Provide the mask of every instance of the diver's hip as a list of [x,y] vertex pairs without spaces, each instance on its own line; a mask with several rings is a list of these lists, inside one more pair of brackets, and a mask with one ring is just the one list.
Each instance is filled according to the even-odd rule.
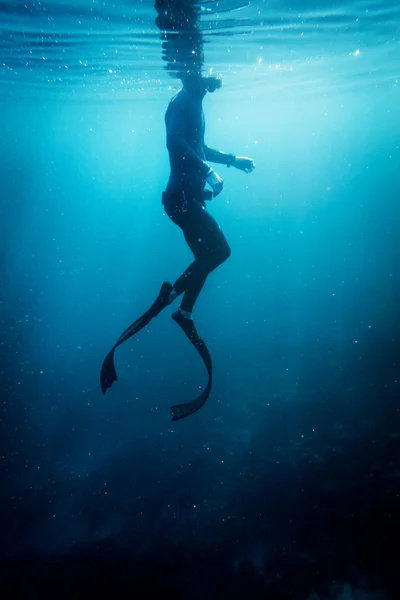
[[187,207],[193,204],[204,206],[206,201],[212,200],[212,194],[211,190],[204,189],[204,186],[199,187],[195,187],[168,185],[166,189],[162,194],[162,204],[165,206]]
[[202,190],[195,195],[187,196],[184,190],[166,190],[162,195],[162,202],[166,214],[174,223],[182,227],[193,219],[197,220],[206,209],[206,200],[211,199],[212,193],[208,190]]

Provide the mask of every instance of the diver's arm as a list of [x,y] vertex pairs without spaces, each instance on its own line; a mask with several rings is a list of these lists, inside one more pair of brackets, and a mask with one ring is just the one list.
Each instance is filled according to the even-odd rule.
[[208,161],[227,165],[228,167],[232,166],[249,174],[255,168],[255,164],[253,160],[249,158],[241,156],[236,156],[232,154],[227,154],[210,148],[204,145],[205,156]]
[[177,133],[167,133],[167,147],[170,152],[184,160],[189,168],[195,168],[206,175],[210,171],[210,167],[191,147],[184,138],[184,136]]
[[204,145],[204,150],[206,158],[208,161],[220,164],[231,165],[235,162],[235,157],[233,154],[229,154],[216,150]]
[[176,134],[169,134],[167,137],[167,149],[176,156],[182,158],[187,166],[191,169],[195,168],[204,174],[205,178],[213,190],[213,196],[215,197],[222,191],[223,185],[223,181],[206,162],[199,157],[193,150],[186,141],[183,136]]

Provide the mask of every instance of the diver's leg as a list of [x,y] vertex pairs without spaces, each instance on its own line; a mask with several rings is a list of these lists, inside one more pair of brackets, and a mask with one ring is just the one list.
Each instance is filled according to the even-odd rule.
[[195,205],[189,209],[185,220],[181,226],[186,240],[195,257],[193,262],[178,279],[173,287],[177,294],[184,292],[181,307],[182,313],[189,316],[209,274],[217,267],[229,258],[231,251],[226,238],[214,218],[203,208]]
[[[182,310],[186,312],[191,312],[193,309],[194,303],[201,291],[208,275],[207,269],[204,268],[201,261],[196,259],[182,274],[173,285],[172,295],[178,296],[184,294],[181,305]],[[189,296],[190,303],[187,301]]]

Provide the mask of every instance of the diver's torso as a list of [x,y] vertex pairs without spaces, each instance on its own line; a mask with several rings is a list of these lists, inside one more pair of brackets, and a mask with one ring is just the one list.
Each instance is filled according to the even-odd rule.
[[[165,118],[168,127],[169,120],[172,119],[174,124],[174,129],[179,128],[179,133],[195,153],[201,160],[205,160],[204,145],[204,140],[205,122],[201,99],[194,99],[187,94],[185,90],[181,90],[172,99],[168,107]],[[166,190],[169,191],[178,191],[183,190],[188,197],[195,196],[201,193],[204,188],[206,180],[204,173],[204,169],[201,169],[190,160],[186,160],[183,155],[169,151],[171,173]]]

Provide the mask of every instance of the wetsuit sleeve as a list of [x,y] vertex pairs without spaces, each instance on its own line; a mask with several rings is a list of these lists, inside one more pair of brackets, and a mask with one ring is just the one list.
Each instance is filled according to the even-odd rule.
[[204,145],[204,150],[206,158],[208,161],[221,164],[229,165],[233,162],[235,157],[234,155],[225,153],[208,147],[208,146]]
[[185,136],[185,122],[189,117],[184,110],[175,107],[168,115],[166,119],[167,139],[167,147],[169,151],[175,155],[175,157],[185,161],[188,167],[197,169],[205,174],[210,170],[209,166],[191,147],[187,142]]

